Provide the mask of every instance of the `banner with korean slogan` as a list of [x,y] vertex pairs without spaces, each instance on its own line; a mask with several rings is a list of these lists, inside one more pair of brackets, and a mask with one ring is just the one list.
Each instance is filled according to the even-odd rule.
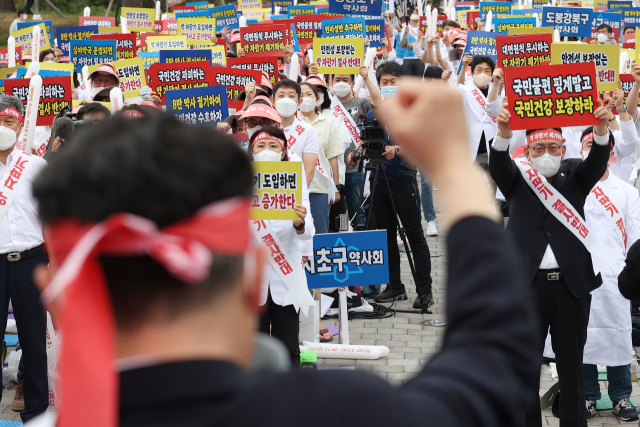
[[[141,101],[139,94],[139,90],[146,85],[146,79],[143,62],[142,58],[133,58],[131,59],[119,60],[112,63],[118,72],[119,76],[119,87],[122,91],[125,102],[130,103],[137,103]],[[99,65],[95,65],[90,67],[89,68],[89,73],[95,72]]]
[[77,27],[60,27],[56,28],[56,33],[58,45],[62,52],[63,57],[62,58],[63,61],[70,61],[70,40],[91,40],[92,36],[98,33],[98,26],[79,26]]
[[315,6],[301,5],[295,5],[293,6],[289,6],[288,9],[288,14],[290,18],[292,18],[298,15],[314,15],[315,13]]
[[613,91],[619,87],[618,81],[619,63],[619,46],[615,45],[593,44],[589,45],[577,44],[562,44],[554,43],[551,47],[551,52],[552,64],[582,64],[590,62],[595,63],[596,73],[595,85],[598,91]]
[[156,64],[159,63],[159,52],[137,52],[138,58],[142,59],[144,70],[149,69],[152,64]]
[[[8,48],[3,48],[5,49],[0,49],[0,64],[8,64]],[[22,50],[20,47],[16,47],[15,50],[15,63],[19,65],[21,65],[23,60],[22,55]]]
[[526,28],[518,28],[512,27],[508,29],[508,36],[516,35],[537,34],[552,34],[553,36],[554,28],[552,27],[548,27]]
[[185,6],[191,6],[195,7],[195,10],[207,10],[209,7],[209,2],[207,1],[200,1],[198,2],[189,2],[185,3]]
[[114,40],[70,40],[70,62],[74,64],[76,72],[81,72],[83,66],[87,66],[116,61],[117,57],[117,42]]
[[237,68],[246,70],[263,71],[268,73],[271,84],[274,85],[278,80],[278,57],[274,56],[256,56],[246,57],[239,58],[229,58],[227,61],[227,65],[232,68]]
[[371,47],[380,47],[384,45],[380,41],[385,38],[385,19],[365,19],[365,31],[366,37],[369,42]]
[[225,27],[229,27],[229,29],[234,29],[239,28],[239,23],[235,7],[232,4],[227,6],[222,6],[213,8],[209,10],[210,16],[216,20],[216,28],[221,30]]
[[640,27],[640,8],[634,7],[630,8],[626,8],[622,10],[623,21],[625,28],[630,27]]
[[168,20],[154,21],[154,28],[156,33],[168,35],[178,35],[178,23],[177,19],[166,19]]
[[505,73],[505,86],[506,94],[509,100],[509,110],[511,114],[510,127],[513,130],[595,125],[599,122],[593,114],[597,108],[598,91],[595,81],[595,67],[593,63],[584,64],[548,65],[514,68]]
[[607,6],[608,9],[613,9],[621,7],[626,9],[627,8],[632,8],[633,6],[633,2],[629,0],[621,0],[623,1],[615,0],[609,0]]
[[253,194],[250,209],[251,219],[260,220],[297,220],[297,214],[294,210],[295,204],[302,204],[302,175],[302,162],[261,162],[253,161]]
[[210,86],[212,81],[211,62],[201,62],[176,63],[172,64],[152,64],[146,73],[149,87],[158,94],[164,106],[166,92],[172,90],[197,88]]
[[577,37],[591,37],[591,15],[592,9],[584,8],[549,7],[545,6],[542,12],[541,27],[553,27],[560,32],[560,36]]
[[592,12],[591,15],[591,19],[592,33],[591,37],[597,37],[597,27],[603,24],[606,24],[612,27],[616,39],[618,39],[620,35],[622,18],[622,13],[614,13]]
[[211,60],[212,65],[217,65],[221,66],[226,67],[227,63],[226,52],[225,47],[221,45],[217,45],[209,49],[212,55]]
[[74,65],[70,63],[49,63],[41,62],[40,65],[40,75],[44,78],[47,71],[55,71],[57,76],[65,75],[70,77],[71,86],[73,89],[74,81]]
[[259,25],[253,25],[249,27],[244,27],[240,29],[240,35],[241,47],[244,49],[246,56],[270,54],[280,56],[284,55],[284,47],[290,43],[289,32],[286,25],[276,24],[261,24]]
[[243,10],[247,9],[260,8],[262,7],[262,2],[259,0],[238,0],[238,10]]
[[98,34],[122,34],[122,30],[119,26],[117,27],[98,27]]
[[[32,50],[32,46],[33,28],[25,28],[11,33],[15,40],[15,47],[21,47],[23,55],[31,55]],[[47,35],[42,26],[39,26],[41,35],[40,42],[40,51],[51,49],[51,46]]]
[[200,49],[198,50],[160,50],[159,53],[160,63],[168,63],[191,62],[196,62],[207,61],[211,63],[211,50],[205,49]]
[[210,17],[210,12],[207,10],[198,10],[200,11],[189,12],[177,13],[175,17],[176,19],[179,18],[195,18],[197,17],[206,18]]
[[292,47],[295,53],[296,52],[300,52],[301,50],[300,43],[298,39],[297,34],[294,23],[290,23],[292,24],[289,24],[290,32],[290,38]]
[[166,93],[166,101],[167,111],[173,114],[181,121],[190,124],[214,124],[222,121],[228,117],[228,109],[226,89],[224,86],[210,86],[207,87],[179,90],[171,90]]
[[178,18],[178,35],[186,36],[187,40],[193,40],[197,41],[206,40],[210,41],[216,32],[216,20],[211,18]]
[[328,288],[346,286],[354,286],[375,285],[389,283],[389,269],[386,230],[377,230],[375,231],[364,231],[349,233],[341,233],[318,235],[314,236],[313,243],[314,252],[305,265],[308,289]]
[[171,13],[176,14],[178,14],[188,12],[195,12],[195,6],[184,6],[180,5],[182,6],[175,6],[171,8]]
[[502,36],[497,37],[497,54],[498,60],[496,66],[500,68],[531,66],[550,64],[551,60],[551,47],[553,36],[550,34],[534,34],[532,35]]
[[156,37],[151,37],[147,38],[147,51],[152,52],[167,49],[173,50],[178,49],[188,49],[187,40],[186,36],[158,36]]
[[323,38],[365,38],[365,20],[362,18],[348,18],[346,19],[337,19],[327,20],[322,22],[322,30]]
[[263,20],[263,12],[262,14],[263,9],[262,8],[258,8],[256,9],[248,9],[241,11],[242,16],[244,16],[247,22],[247,23],[251,23],[251,21],[260,22]]
[[365,15],[372,16],[381,16],[383,11],[383,0],[329,0],[329,12],[337,14]]
[[136,57],[137,49],[136,40],[136,36],[134,32],[129,34],[118,34],[108,35],[96,34],[91,36],[91,40],[115,40],[117,43],[116,48],[117,60],[126,59],[131,59]]
[[484,21],[486,20],[486,14],[491,10],[494,17],[498,14],[511,14],[511,2],[499,1],[488,2],[480,1],[479,5],[480,13],[480,19]]
[[322,22],[326,20],[327,16],[317,15],[312,16],[300,15],[294,18],[296,33],[301,46],[312,42],[317,34],[317,30],[322,29]]
[[[620,74],[620,78],[621,88],[623,89],[625,106],[627,102],[627,98],[635,82],[633,75],[629,74]],[[640,107],[640,101],[639,99],[638,104]]]
[[280,12],[280,14],[288,14],[288,7],[294,5],[294,0],[272,0],[271,4],[272,6],[272,12],[274,15],[277,14],[275,8],[278,7]]
[[155,8],[136,8],[122,7],[120,16],[127,19],[127,27],[130,32],[154,32]]
[[79,26],[97,26],[101,28],[108,28],[116,26],[116,17],[111,17],[92,16],[88,17],[79,17]]
[[[42,85],[40,93],[40,102],[38,105],[38,114],[36,122],[36,126],[48,126],[52,125],[55,117],[63,108],[71,106],[72,92],[71,80],[67,77],[46,77],[42,79]],[[5,81],[5,94],[19,97],[26,108],[29,91],[29,87],[30,79],[10,79]]]
[[[467,31],[467,42],[462,57],[464,57],[464,54],[469,53],[472,57],[478,55],[489,56],[495,61],[497,61],[497,50],[496,41],[497,33],[493,32],[477,31]],[[462,61],[460,61],[458,72],[459,73],[462,66]]]
[[508,28],[534,28],[536,24],[536,18],[522,17],[524,18],[498,18],[493,20],[495,31],[500,35],[508,36]]
[[18,30],[25,28],[30,28],[38,24],[42,29],[44,27],[46,33],[51,44],[54,39],[53,34],[53,25],[51,19],[46,21],[40,21],[18,22],[17,25]]
[[236,101],[236,99],[243,90],[246,85],[252,82],[261,82],[262,73],[259,71],[225,67],[210,67],[211,71],[211,79],[212,85],[226,86],[227,90],[227,97],[229,108],[234,108],[238,110],[243,107],[244,101]]
[[348,39],[326,38],[317,38],[313,40],[313,52],[316,57],[315,61],[318,67],[319,72],[323,74],[334,74],[341,73],[358,74],[363,65],[364,51],[364,39]]

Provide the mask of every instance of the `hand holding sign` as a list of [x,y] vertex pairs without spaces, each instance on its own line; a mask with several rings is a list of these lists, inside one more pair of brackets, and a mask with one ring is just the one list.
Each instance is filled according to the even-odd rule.
[[503,101],[503,107],[497,117],[498,129],[498,136],[505,139],[509,138],[510,131],[510,127],[509,122],[511,118],[511,115],[508,108],[508,102],[504,96]]
[[637,64],[635,60],[632,60],[632,67],[631,74],[632,74],[635,81],[636,82],[640,83],[640,65]]
[[[299,228],[305,219],[306,215],[306,210],[305,206],[298,204],[296,204],[294,208],[295,213],[296,212],[298,219],[294,221],[293,222],[294,226]],[[304,229],[300,231],[296,230],[297,234],[304,234]]]
[[493,73],[493,77],[492,81],[495,86],[496,84],[500,85],[498,91],[502,90],[504,86],[504,74],[502,69],[500,68],[496,68]]
[[623,108],[624,104],[624,92],[622,88],[618,88],[613,92],[612,96],[613,102],[617,110]]

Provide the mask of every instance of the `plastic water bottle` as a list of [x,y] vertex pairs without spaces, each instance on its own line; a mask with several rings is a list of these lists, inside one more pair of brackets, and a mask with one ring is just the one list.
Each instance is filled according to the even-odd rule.
[[3,389],[8,390],[10,387],[11,378],[10,377],[10,373],[7,362],[5,362],[4,364],[3,362],[2,377],[2,381]]
[[630,368],[631,373],[632,381],[637,381],[638,364],[635,352],[634,350],[632,358],[632,362]]

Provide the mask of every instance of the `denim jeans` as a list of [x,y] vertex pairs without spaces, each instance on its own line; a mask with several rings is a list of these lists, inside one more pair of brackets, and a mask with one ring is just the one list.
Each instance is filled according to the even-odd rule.
[[[607,367],[608,393],[611,400],[616,401],[627,398],[630,398],[632,391],[631,375],[630,370],[630,365],[622,365],[624,366]],[[585,389],[585,395],[588,400],[599,400],[601,396],[600,388],[598,382],[597,365],[583,364],[583,370]]]
[[310,193],[309,197],[311,212],[313,218],[316,234],[328,234],[330,206],[327,193]]
[[436,215],[433,202],[432,191],[430,184],[426,179],[425,173],[420,172],[421,182],[421,201],[423,210],[423,214],[426,221],[433,221],[436,219]]
[[353,219],[356,213],[358,206],[358,204],[364,178],[364,173],[361,172],[345,173],[345,196],[346,196],[348,212],[350,221],[352,221],[352,226],[359,225],[366,225],[366,219],[364,209],[360,209],[357,224]]

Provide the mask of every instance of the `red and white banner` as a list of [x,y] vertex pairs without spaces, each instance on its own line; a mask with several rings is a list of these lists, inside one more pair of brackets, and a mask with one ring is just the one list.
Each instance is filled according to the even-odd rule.
[[21,182],[24,181],[24,177],[29,167],[32,163],[33,156],[23,152],[14,154],[17,158],[7,167],[0,183],[0,222],[2,221],[10,206]]
[[614,229],[619,239],[622,246],[623,252],[626,257],[627,251],[627,235],[622,212],[618,210],[613,201],[604,191],[599,185],[596,185],[589,194],[589,197],[593,203],[597,206]]

